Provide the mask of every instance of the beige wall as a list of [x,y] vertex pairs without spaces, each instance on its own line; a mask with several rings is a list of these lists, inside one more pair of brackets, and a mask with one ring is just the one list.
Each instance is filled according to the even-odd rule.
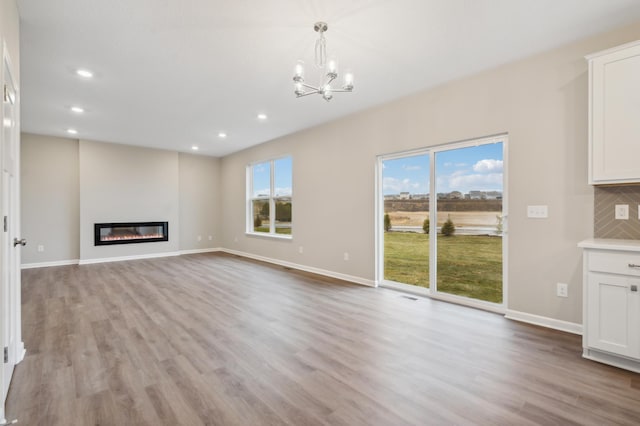
[[[292,135],[225,157],[222,162],[224,246],[236,250],[372,280],[375,276],[374,235],[375,160],[377,155],[424,147],[504,132],[509,132],[508,162],[509,176],[508,309],[581,324],[581,252],[575,244],[593,234],[593,190],[587,183],[587,64],[583,57],[589,53],[640,38],[640,25],[635,25],[429,90],[340,120]],[[294,197],[294,238],[290,241],[245,236],[245,167],[248,163],[283,154],[293,155]],[[526,218],[526,205],[548,204],[550,217],[543,220]],[[570,283],[570,298],[557,298],[556,282]],[[350,102],[348,94],[331,102]],[[305,104],[319,99],[299,99],[301,109]],[[343,261],[343,252],[350,252],[351,260]],[[298,253],[298,246],[304,246],[304,254]]]
[[[178,252],[180,240],[178,182],[178,152],[80,140],[79,146],[80,194],[80,261],[104,258]],[[152,243],[99,246],[94,246],[94,224],[116,222],[141,222],[145,221],[169,221],[169,241]]]
[[220,160],[216,158],[179,153],[179,162],[180,250],[194,250],[218,247],[221,241],[220,236],[220,170],[219,166]]
[[[22,250],[22,263],[36,263],[79,259],[79,195],[78,140],[22,134],[21,181],[22,203],[22,235],[29,242]],[[38,253],[37,246],[42,244],[44,251]]]
[[[29,244],[23,250],[22,264],[100,259],[110,257],[133,256],[213,248],[220,244],[219,159],[215,158],[115,144],[75,140],[23,133],[22,172],[22,227]],[[94,247],[93,242],[93,224],[97,222],[128,221],[165,221],[169,221],[170,242],[164,242]],[[37,252],[37,245],[44,245],[44,252]]]

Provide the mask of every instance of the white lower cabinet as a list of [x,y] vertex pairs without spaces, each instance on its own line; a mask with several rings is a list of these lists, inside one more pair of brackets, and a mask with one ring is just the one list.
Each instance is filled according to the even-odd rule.
[[588,309],[587,347],[598,349],[627,357],[640,358],[640,297],[638,291],[640,280],[636,278],[591,272],[587,275]]
[[587,240],[578,245],[584,249],[583,357],[593,360],[640,372],[640,244],[634,241],[616,240]]

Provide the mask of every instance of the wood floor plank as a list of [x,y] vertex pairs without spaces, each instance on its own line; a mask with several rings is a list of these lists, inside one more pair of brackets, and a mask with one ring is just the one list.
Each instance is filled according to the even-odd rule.
[[28,425],[368,425],[549,425],[640,425],[640,375],[581,358],[581,337],[511,321],[498,315],[424,298],[408,299],[391,290],[370,288],[220,253],[208,253],[167,258],[23,270],[23,334],[28,356],[16,367],[6,406],[8,416]]

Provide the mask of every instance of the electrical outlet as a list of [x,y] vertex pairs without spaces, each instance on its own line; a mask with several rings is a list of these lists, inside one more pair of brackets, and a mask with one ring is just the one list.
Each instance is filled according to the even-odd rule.
[[303,250],[303,246],[299,246],[298,250],[300,254],[303,254],[304,248]]
[[37,248],[37,252],[44,252],[44,245],[38,245]]
[[201,241],[202,240],[202,236],[200,235],[197,236],[197,241]]
[[210,241],[212,241],[212,237],[213,238],[210,234],[208,237],[209,242]]
[[560,297],[568,297],[568,284],[564,283],[557,283],[557,296]]
[[629,205],[625,204],[618,204],[620,205],[615,205],[615,219],[618,220],[628,220],[629,218]]
[[349,254],[350,253],[346,252],[344,254],[344,260],[347,261],[349,260]]

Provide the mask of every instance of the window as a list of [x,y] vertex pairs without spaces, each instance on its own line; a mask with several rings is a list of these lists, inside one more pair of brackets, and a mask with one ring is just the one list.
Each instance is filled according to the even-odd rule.
[[290,156],[252,164],[247,167],[247,232],[252,233],[270,235],[276,235],[284,237],[290,237],[292,233],[292,159]]

